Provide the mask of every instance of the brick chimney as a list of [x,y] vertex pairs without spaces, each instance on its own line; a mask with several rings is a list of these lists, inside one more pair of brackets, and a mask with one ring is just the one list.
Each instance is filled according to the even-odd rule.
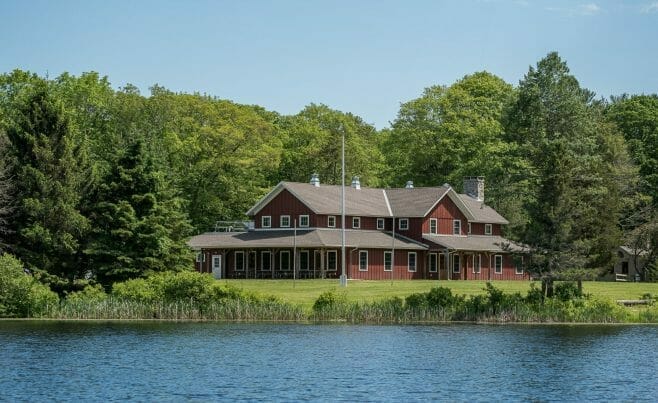
[[463,188],[464,193],[473,198],[479,201],[484,201],[484,188],[485,178],[481,176],[475,177],[464,177]]

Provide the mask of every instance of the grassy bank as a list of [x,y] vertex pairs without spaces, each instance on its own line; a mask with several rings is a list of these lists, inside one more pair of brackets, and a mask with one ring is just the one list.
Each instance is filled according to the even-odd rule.
[[[439,286],[449,288],[453,294],[469,296],[485,294],[486,281],[438,281],[433,280],[369,281],[350,281],[345,289],[340,288],[337,280],[256,280],[220,280],[221,283],[260,295],[266,295],[273,296],[287,302],[301,305],[309,309],[321,293],[336,289],[345,295],[347,301],[365,303],[393,297],[405,298],[411,294],[426,292],[432,288]],[[605,300],[637,299],[647,293],[658,297],[658,283],[598,282],[583,282],[583,292],[595,298]],[[506,293],[517,293],[526,294],[530,289],[532,283],[524,281],[491,281],[492,285]]]

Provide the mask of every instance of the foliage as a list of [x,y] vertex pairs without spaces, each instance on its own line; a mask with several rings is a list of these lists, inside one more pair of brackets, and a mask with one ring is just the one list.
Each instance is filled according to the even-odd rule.
[[49,306],[55,306],[58,302],[58,296],[46,286],[38,282],[31,276],[24,272],[23,264],[19,260],[13,256],[8,254],[2,254],[0,257],[0,317],[39,317],[48,310]]
[[72,302],[85,303],[96,303],[100,302],[105,301],[108,297],[103,288],[99,283],[94,285],[88,285],[79,291],[72,292],[66,295],[66,301]]
[[344,294],[337,293],[335,289],[331,289],[320,294],[313,305],[313,311],[320,312],[338,308],[346,303],[346,298]]

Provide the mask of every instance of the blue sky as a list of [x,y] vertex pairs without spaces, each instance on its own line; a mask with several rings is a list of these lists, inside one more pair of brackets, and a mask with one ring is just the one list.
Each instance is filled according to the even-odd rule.
[[259,105],[284,114],[295,114],[311,101],[356,114],[381,129],[395,119],[400,103],[418,97],[425,87],[438,84],[448,85],[467,74],[485,69],[516,85],[530,67],[552,50],[558,51],[582,85],[605,97],[623,93],[658,93],[658,0],[580,1],[467,0],[459,1],[292,0],[192,1],[0,0],[0,73],[19,68],[54,77],[66,71],[76,75],[89,70],[107,75],[115,88],[131,83],[148,95],[148,88],[156,83],[174,91],[201,92],[242,103]]

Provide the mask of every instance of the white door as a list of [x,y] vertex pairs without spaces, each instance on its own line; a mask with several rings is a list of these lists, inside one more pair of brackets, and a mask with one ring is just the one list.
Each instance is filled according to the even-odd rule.
[[221,279],[222,277],[222,256],[220,255],[212,255],[212,270],[213,276],[217,279]]

